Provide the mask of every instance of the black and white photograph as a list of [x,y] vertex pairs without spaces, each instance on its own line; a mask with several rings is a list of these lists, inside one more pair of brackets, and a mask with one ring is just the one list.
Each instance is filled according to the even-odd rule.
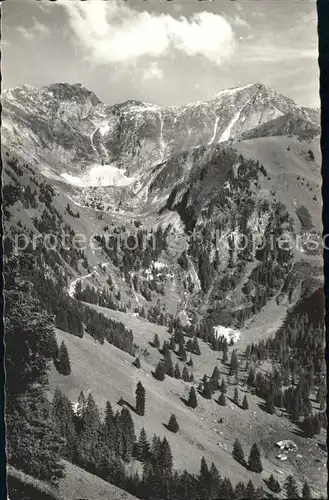
[[311,0],[212,0],[9,0],[1,2],[2,20],[1,61],[1,126],[4,317],[5,424],[7,500],[160,500],[323,499],[327,497],[327,391],[323,257],[329,241],[323,234],[320,73],[317,3]]

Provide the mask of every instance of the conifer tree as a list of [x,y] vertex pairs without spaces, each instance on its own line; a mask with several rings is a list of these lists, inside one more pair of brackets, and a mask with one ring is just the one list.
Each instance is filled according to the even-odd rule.
[[229,478],[225,477],[222,482],[220,490],[220,499],[223,500],[229,500],[233,498],[234,498],[234,493],[231,482]]
[[193,342],[193,351],[196,355],[200,355],[201,353],[197,338],[198,337],[194,337]]
[[319,414],[317,413],[311,417],[312,421],[312,425],[314,434],[315,435],[319,434],[321,432],[321,428],[319,418]]
[[144,462],[144,463],[149,459],[150,451],[150,446],[148,442],[147,435],[145,430],[143,426],[140,432],[139,438],[137,443],[136,450],[137,450],[136,457],[140,462]]
[[284,484],[284,489],[286,493],[288,499],[295,499],[299,498],[297,483],[293,476],[291,475],[288,475]]
[[313,421],[312,417],[310,416],[305,416],[304,418],[303,425],[305,436],[306,437],[311,438],[314,436]]
[[241,500],[245,498],[246,498],[246,490],[245,486],[243,482],[238,482],[234,490],[234,498],[237,500]]
[[193,343],[192,339],[189,339],[186,344],[186,351],[191,352],[193,352]]
[[232,353],[230,363],[230,375],[233,375],[237,373],[239,364],[238,359],[237,352],[235,349]]
[[136,438],[134,430],[134,424],[131,415],[129,411],[126,407],[123,407],[120,416],[119,422],[121,434],[122,444],[122,457],[125,462],[129,462],[132,457],[134,445]]
[[116,434],[115,421],[114,415],[111,403],[107,401],[105,409],[105,414],[103,426],[103,434],[105,443],[108,445],[109,449],[113,450],[115,446],[115,438]]
[[204,457],[202,457],[201,460],[200,468],[199,481],[199,489],[201,496],[201,498],[207,498],[209,494],[209,484],[210,476],[208,466],[206,461]]
[[179,426],[175,415],[173,413],[170,418],[167,426],[168,430],[169,430],[174,433],[177,433],[179,429]]
[[138,357],[136,357],[133,363],[133,367],[134,366],[139,369],[141,368],[140,358]]
[[251,480],[249,480],[246,487],[245,494],[246,495],[245,498],[249,500],[255,500],[256,496],[255,488]]
[[213,461],[212,463],[209,470],[209,490],[210,498],[218,498],[218,496],[220,492],[220,475],[218,470]]
[[228,344],[226,339],[225,338],[222,346],[223,354],[222,362],[225,364],[227,363],[228,359]]
[[188,366],[193,367],[193,361],[192,356],[190,356],[189,361],[187,363]]
[[306,480],[305,481],[303,485],[302,492],[302,498],[304,499],[308,499],[308,500],[312,499],[311,492],[310,488]]
[[269,489],[275,493],[280,493],[281,489],[280,483],[274,478],[273,474],[272,473],[267,481],[267,485]]
[[76,434],[75,430],[74,421],[74,413],[72,408],[71,403],[67,397],[57,388],[55,391],[52,406],[54,419],[56,423],[58,435],[64,439],[61,451],[61,456],[68,460],[72,461],[74,454]]
[[258,473],[262,472],[263,469],[261,461],[261,457],[259,449],[256,443],[254,443],[251,448],[248,461],[248,469],[252,471]]
[[249,408],[248,401],[246,393],[243,398],[242,405],[242,409],[244,410],[248,410]]
[[57,371],[61,374],[66,376],[71,374],[71,369],[69,355],[67,348],[64,342],[65,341],[62,341],[59,347],[58,353],[58,357],[56,365]]
[[226,406],[226,399],[225,394],[226,393],[222,392],[221,393],[219,396],[218,400],[218,404],[222,406]]
[[215,366],[212,373],[210,381],[211,386],[213,391],[216,391],[218,388],[220,376],[220,374],[219,370],[217,366]]
[[273,396],[270,392],[267,396],[266,401],[265,407],[266,411],[270,414],[274,414],[275,412],[275,408],[273,400]]
[[241,465],[245,465],[245,459],[243,450],[241,445],[238,439],[236,438],[233,445],[233,450],[232,454],[236,461],[240,463]]
[[233,400],[235,404],[239,405],[239,395],[237,387],[236,389],[235,387]]
[[195,390],[193,386],[192,386],[190,390],[189,397],[187,405],[193,409],[197,407],[197,398]]
[[174,376],[176,379],[180,379],[181,377],[181,375],[178,363],[176,363],[174,372]]
[[154,376],[157,380],[162,381],[165,379],[165,374],[166,372],[164,363],[160,361],[157,365],[154,374]]
[[136,413],[139,415],[143,416],[145,413],[145,389],[140,380],[137,384],[136,391]]
[[175,376],[174,375],[174,369],[170,353],[165,357],[165,364],[166,374],[171,377]]
[[174,337],[172,337],[174,336],[170,337],[169,346],[170,350],[175,351],[176,347],[176,345]]
[[185,349],[183,344],[179,344],[178,357],[182,359],[182,361],[184,361],[185,362],[187,358]]
[[212,395],[211,385],[210,385],[209,381],[205,379],[203,383],[203,397],[207,399],[211,399]]
[[189,377],[189,382],[193,383],[194,381],[194,376],[192,372]]
[[170,352],[168,342],[166,341],[164,341],[162,349],[162,353],[165,360],[170,356]]
[[170,475],[172,471],[173,463],[173,459],[171,449],[169,444],[166,438],[163,438],[163,439],[160,446],[159,463],[160,467],[164,474]]
[[186,365],[185,364],[182,372],[182,379],[186,382],[190,381],[189,380],[189,375],[188,370]]
[[227,391],[225,381],[223,377],[222,382],[220,387],[220,391],[225,394]]

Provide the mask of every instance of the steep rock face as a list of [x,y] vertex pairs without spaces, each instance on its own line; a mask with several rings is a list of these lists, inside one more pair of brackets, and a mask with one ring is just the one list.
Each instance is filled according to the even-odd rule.
[[[134,191],[139,190],[142,184],[141,180],[148,170],[171,157],[196,147],[205,147],[240,138],[291,133],[300,128],[318,130],[315,120],[316,112],[300,108],[290,99],[259,84],[250,85],[221,91],[211,101],[167,108],[136,101],[127,101],[118,105],[106,106],[91,92],[80,84],[71,85],[58,83],[37,89],[26,85],[3,92],[3,125],[2,136],[4,143],[28,160],[33,160],[43,166],[44,173],[53,176],[64,175],[65,180],[73,184],[81,184],[81,177],[87,176],[89,181],[84,181],[85,185],[126,185],[137,181]],[[131,180],[122,180],[122,174]],[[89,174],[94,167],[95,173]]]

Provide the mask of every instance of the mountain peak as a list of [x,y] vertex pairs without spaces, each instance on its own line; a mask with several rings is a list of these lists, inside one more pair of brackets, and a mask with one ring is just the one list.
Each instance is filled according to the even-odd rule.
[[76,83],[72,84],[59,82],[42,87],[41,90],[45,92],[49,92],[53,94],[57,98],[64,101],[68,101],[75,100],[80,97],[80,98],[91,99],[92,104],[96,105],[101,103],[100,99],[96,95],[95,93],[86,88],[82,83]]

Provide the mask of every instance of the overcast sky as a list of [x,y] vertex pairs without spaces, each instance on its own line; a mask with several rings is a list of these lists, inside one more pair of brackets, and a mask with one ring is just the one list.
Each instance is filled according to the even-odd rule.
[[13,87],[24,83],[37,86],[58,82],[81,83],[96,93],[100,99],[109,104],[130,99],[138,99],[163,105],[180,104],[192,101],[211,99],[220,89],[252,83],[262,83],[283,93],[303,105],[319,107],[319,75],[317,59],[317,23],[315,2],[307,0],[247,0],[241,1],[153,0],[89,0],[84,2],[76,0],[58,0],[54,3],[44,0],[7,0],[2,6],[2,64],[3,88]]

